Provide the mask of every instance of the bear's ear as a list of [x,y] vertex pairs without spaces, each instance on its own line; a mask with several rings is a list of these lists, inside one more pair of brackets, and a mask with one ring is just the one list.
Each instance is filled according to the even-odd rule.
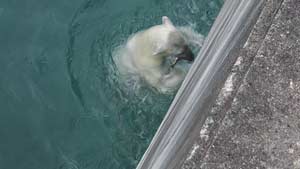
[[171,21],[167,16],[163,16],[162,19],[162,23],[167,26],[169,26],[173,28],[175,28],[175,27]]

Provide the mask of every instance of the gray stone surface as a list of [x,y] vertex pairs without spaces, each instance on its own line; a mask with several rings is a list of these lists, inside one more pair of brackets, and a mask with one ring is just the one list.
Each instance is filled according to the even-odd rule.
[[217,101],[203,127],[182,168],[188,169],[201,168],[206,169],[243,168],[264,168],[285,169],[300,168],[300,56],[300,0],[268,0],[264,9],[260,17],[246,43],[240,53],[236,63],[221,92]]

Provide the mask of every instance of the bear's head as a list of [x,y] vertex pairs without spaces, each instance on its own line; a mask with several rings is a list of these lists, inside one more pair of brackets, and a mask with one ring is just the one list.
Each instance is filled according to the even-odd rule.
[[180,60],[194,61],[194,56],[191,50],[188,46],[182,34],[173,24],[168,17],[164,16],[162,18],[162,25],[161,25],[165,31],[166,36],[164,36],[164,40],[160,40],[165,43],[158,48],[157,49],[155,53],[156,56],[169,57],[175,57],[175,61],[172,66],[173,66]]

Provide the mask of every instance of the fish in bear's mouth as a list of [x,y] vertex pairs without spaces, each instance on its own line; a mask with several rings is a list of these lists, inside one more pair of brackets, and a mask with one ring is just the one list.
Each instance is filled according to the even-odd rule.
[[181,53],[174,56],[175,58],[175,59],[174,63],[171,64],[171,68],[173,68],[178,62],[178,61],[182,60],[186,60],[190,62],[194,61],[194,55],[190,48],[186,45],[185,45],[183,49],[183,53],[182,51]]

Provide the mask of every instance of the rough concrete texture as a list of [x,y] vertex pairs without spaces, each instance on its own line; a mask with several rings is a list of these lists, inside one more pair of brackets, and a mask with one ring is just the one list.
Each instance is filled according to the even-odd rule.
[[219,97],[204,125],[200,132],[200,136],[193,146],[187,159],[182,168],[187,169],[222,169],[233,168],[251,169],[255,168],[286,169],[300,168],[300,52],[300,0],[268,0],[263,10],[246,43],[241,51],[229,77],[220,93]]

